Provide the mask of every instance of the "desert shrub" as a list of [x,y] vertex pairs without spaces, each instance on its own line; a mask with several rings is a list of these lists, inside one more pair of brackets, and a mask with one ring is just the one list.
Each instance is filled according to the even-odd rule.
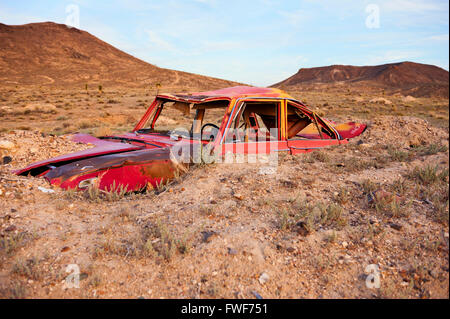
[[406,176],[410,179],[422,184],[427,185],[433,184],[437,182],[445,182],[447,178],[449,173],[448,169],[442,170],[440,173],[437,165],[435,166],[427,165],[422,168],[416,166],[413,170],[409,172]]

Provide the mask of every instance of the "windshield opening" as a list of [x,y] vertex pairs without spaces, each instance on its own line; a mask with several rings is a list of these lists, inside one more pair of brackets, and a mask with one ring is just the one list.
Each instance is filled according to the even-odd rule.
[[138,133],[161,133],[169,135],[177,135],[191,138],[195,137],[199,138],[203,127],[203,135],[201,139],[210,140],[212,132],[218,131],[223,119],[225,111],[229,104],[228,100],[219,100],[202,103],[190,103],[175,101],[163,101],[158,105],[146,124]]

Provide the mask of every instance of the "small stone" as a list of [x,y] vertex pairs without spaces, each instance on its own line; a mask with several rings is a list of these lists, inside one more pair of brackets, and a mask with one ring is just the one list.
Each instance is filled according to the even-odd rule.
[[348,243],[346,241],[342,242],[342,244],[343,248],[347,248],[348,247]]
[[66,246],[62,248],[61,251],[62,252],[66,252],[70,250],[70,247]]
[[286,250],[291,253],[295,251],[295,248],[291,247],[288,247]]
[[15,148],[15,144],[12,142],[5,140],[1,140],[0,143],[0,149],[11,150]]
[[310,231],[309,231],[307,226],[305,222],[301,221],[297,222],[294,229],[298,232],[297,233],[302,236],[306,236],[309,235]]
[[237,250],[232,248],[228,247],[228,254],[231,255],[237,255]]
[[9,232],[14,231],[18,228],[14,225],[11,225],[4,230],[7,232]]
[[244,198],[245,197],[241,194],[238,193],[234,194],[234,197],[239,200],[243,200]]
[[398,231],[399,231],[401,230],[403,226],[395,223],[390,223],[389,226],[394,229]]
[[254,291],[252,291],[252,293],[256,298],[257,299],[263,299],[263,298],[258,292]]
[[4,165],[9,163],[12,162],[12,157],[10,156],[4,156],[2,160],[2,162]]
[[259,283],[262,285],[264,285],[270,278],[268,274],[264,272],[264,273],[261,274],[259,278]]
[[201,232],[202,236],[203,242],[207,242],[207,243],[211,242],[213,238],[217,236],[217,233],[213,231],[203,231]]

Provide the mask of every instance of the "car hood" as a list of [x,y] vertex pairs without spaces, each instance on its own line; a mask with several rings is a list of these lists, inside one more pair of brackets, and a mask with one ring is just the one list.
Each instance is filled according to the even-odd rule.
[[101,139],[85,134],[76,134],[71,137],[71,140],[76,142],[95,145],[95,147],[85,150],[63,155],[34,163],[22,169],[13,172],[18,175],[26,175],[30,174],[34,176],[38,175],[42,175],[54,166],[61,166],[78,160],[85,159],[108,154],[127,152],[145,148],[143,146],[128,144],[129,143],[113,142]]

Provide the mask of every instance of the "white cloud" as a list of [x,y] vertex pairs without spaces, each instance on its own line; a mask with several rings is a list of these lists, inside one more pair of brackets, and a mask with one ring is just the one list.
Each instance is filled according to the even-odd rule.
[[147,30],[146,32],[148,36],[148,40],[149,40],[151,44],[156,46],[160,49],[171,51],[174,51],[175,49],[171,44],[160,37],[155,31]]
[[429,37],[430,40],[439,41],[449,41],[449,34],[442,34],[440,35],[434,35]]
[[372,55],[368,56],[365,60],[364,64],[369,65],[375,65],[387,63],[407,61],[410,61],[421,57],[423,54],[422,52],[414,51],[387,51],[382,54],[378,55]]

